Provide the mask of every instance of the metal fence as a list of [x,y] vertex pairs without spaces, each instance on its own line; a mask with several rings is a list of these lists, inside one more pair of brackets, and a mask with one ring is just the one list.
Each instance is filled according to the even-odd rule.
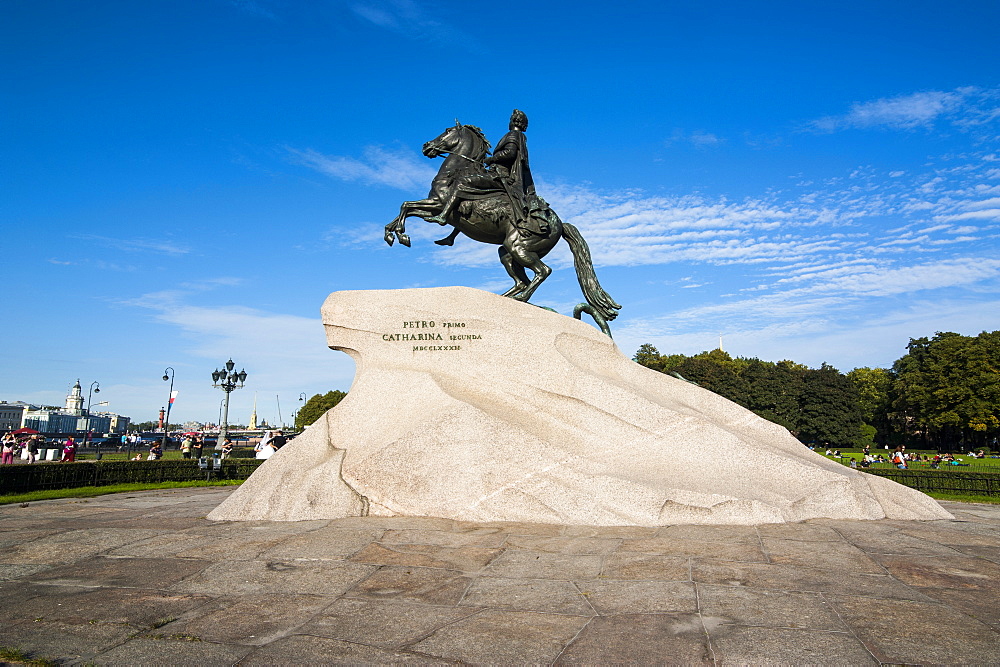
[[947,492],[972,495],[1000,496],[1000,473],[958,471],[950,470],[936,470],[881,468],[862,469],[866,473],[880,476],[921,491]]

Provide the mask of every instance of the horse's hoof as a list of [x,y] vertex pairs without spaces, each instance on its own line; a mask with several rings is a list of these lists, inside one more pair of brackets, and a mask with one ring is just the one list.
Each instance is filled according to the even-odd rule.
[[411,247],[410,237],[405,234],[398,234],[398,238],[401,244],[406,247]]
[[437,240],[434,243],[438,245],[445,246],[450,246],[454,245],[454,240],[451,236],[445,238]]
[[395,237],[393,233],[387,231],[384,236],[386,243],[390,246],[394,245]]

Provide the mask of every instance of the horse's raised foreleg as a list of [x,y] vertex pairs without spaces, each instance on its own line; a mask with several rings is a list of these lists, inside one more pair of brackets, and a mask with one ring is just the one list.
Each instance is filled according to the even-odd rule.
[[513,287],[502,295],[508,297],[515,297],[522,292],[528,287],[529,283],[524,267],[517,263],[515,261],[509,250],[502,245],[498,249],[500,260],[510,276],[514,279],[515,283]]
[[409,236],[405,232],[405,218],[413,216],[418,216],[422,217],[428,214],[428,209],[435,210],[440,207],[440,203],[432,198],[414,201],[406,201],[401,205],[399,214],[385,228],[384,239],[390,247],[396,239],[403,245],[407,247],[411,245]]

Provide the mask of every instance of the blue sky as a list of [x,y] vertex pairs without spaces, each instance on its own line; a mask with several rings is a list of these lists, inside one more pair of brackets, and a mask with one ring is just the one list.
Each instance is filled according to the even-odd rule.
[[[627,355],[648,341],[664,352],[694,353],[719,346],[736,355],[850,368],[892,364],[911,338],[948,330],[968,334],[997,329],[1000,306],[1000,4],[993,2],[508,2],[221,0],[92,3],[8,0],[0,4],[0,212],[4,233],[5,352],[0,358],[0,399],[60,404],[73,381],[99,382],[109,410],[148,420],[166,400],[165,366],[176,370],[175,421],[217,419],[222,392],[211,387],[211,372],[230,356],[250,374],[246,388],[233,393],[232,420],[246,422],[256,393],[259,416],[290,421],[299,395],[349,388],[355,368],[347,355],[327,350],[318,312],[330,291],[466,285],[502,293],[509,284],[492,248],[463,239],[450,249],[432,245],[440,229],[411,219],[412,248],[385,246],[381,231],[404,200],[424,197],[438,163],[420,155],[420,146],[458,119],[481,126],[495,143],[515,106],[528,113],[532,166],[540,194],[588,239],[602,284],[624,306],[613,332]],[[549,256],[556,271],[532,300],[567,313],[582,299],[564,246]]]

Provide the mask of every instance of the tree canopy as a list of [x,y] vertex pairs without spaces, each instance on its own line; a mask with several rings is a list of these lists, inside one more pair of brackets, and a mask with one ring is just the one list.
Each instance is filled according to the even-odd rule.
[[302,429],[313,423],[322,416],[325,412],[334,407],[348,394],[338,390],[333,390],[323,394],[316,394],[307,400],[298,412],[296,416],[295,423],[296,428]]
[[888,368],[857,367],[845,375],[825,363],[816,370],[792,361],[769,362],[754,358],[734,358],[720,349],[689,356],[675,354],[663,355],[651,344],[642,344],[633,359],[644,366],[665,373],[674,372],[749,409],[764,418],[786,427],[802,441],[844,448],[864,443],[885,445],[906,444],[912,447],[946,449],[998,448],[1000,436],[1000,330],[972,337],[950,332],[937,333],[934,337],[910,339],[906,354]]

